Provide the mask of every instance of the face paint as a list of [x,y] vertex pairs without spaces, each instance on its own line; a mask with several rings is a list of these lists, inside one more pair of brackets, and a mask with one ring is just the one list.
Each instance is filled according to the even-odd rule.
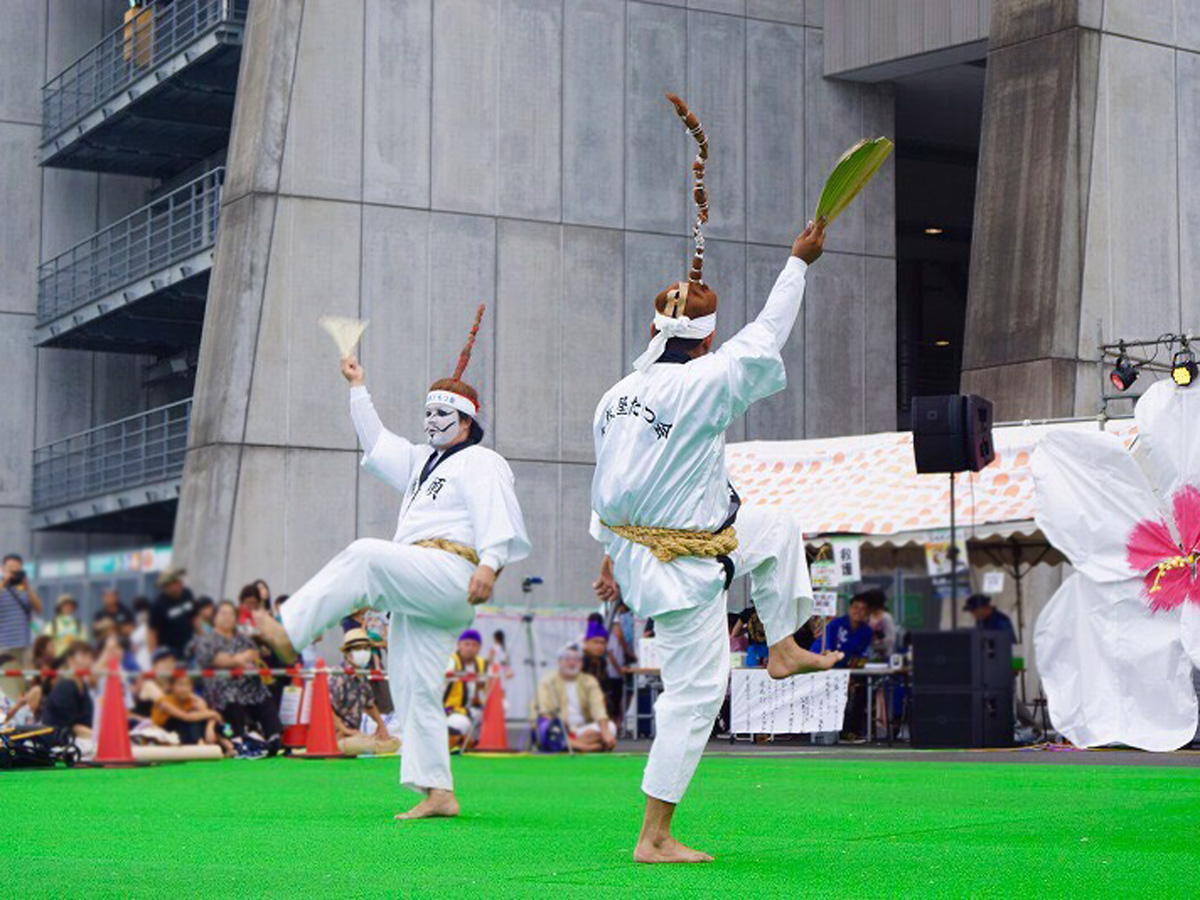
[[429,404],[425,410],[425,430],[429,444],[437,448],[445,447],[457,437],[459,428],[459,413],[450,407],[440,404]]

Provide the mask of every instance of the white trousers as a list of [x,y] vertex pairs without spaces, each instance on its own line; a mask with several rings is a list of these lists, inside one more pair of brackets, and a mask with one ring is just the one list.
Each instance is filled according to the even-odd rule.
[[443,703],[446,667],[459,633],[473,622],[475,611],[466,598],[473,568],[468,561],[445,551],[365,538],[354,542],[326,565],[282,606],[281,621],[295,649],[300,650],[356,610],[367,608],[390,613],[388,679],[401,730],[401,785],[425,795],[432,789],[452,790],[447,724]]
[[[656,736],[649,755],[642,786],[646,795],[673,804],[680,802],[696,770],[725,697],[729,680],[730,657],[725,595],[721,594],[706,604],[694,608],[669,612],[655,617],[655,635],[664,689],[655,706]],[[751,576],[751,595],[771,645],[795,632],[812,615],[812,593],[801,528],[792,517],[755,508],[742,508],[737,519],[739,546],[733,557],[736,576]]]

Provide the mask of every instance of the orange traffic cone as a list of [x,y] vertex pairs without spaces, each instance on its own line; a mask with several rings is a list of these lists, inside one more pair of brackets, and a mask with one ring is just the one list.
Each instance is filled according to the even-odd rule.
[[128,721],[124,701],[123,683],[119,671],[119,661],[115,657],[110,660],[108,673],[105,677],[105,686],[98,732],[95,761],[103,765],[130,765],[134,764],[128,726]]
[[292,679],[291,688],[299,691],[299,698],[296,705],[295,724],[285,725],[282,736],[282,743],[284,747],[295,749],[304,747],[307,743],[308,719],[306,701],[310,700],[310,692],[306,690],[303,680],[298,674],[294,674]]
[[503,679],[498,667],[493,666],[491,681],[484,707],[479,739],[474,749],[488,751],[509,751],[505,718]]
[[323,659],[318,659],[316,673],[310,689],[312,693],[310,720],[308,728],[305,758],[325,758],[338,757],[342,755],[338,748],[328,683],[328,672]]

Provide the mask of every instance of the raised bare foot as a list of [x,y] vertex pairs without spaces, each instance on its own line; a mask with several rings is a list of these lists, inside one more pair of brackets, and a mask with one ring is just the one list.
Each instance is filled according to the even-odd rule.
[[268,644],[283,663],[290,664],[296,660],[298,654],[291,642],[283,626],[272,616],[262,610],[255,610],[252,614],[261,639]]
[[455,817],[459,815],[460,809],[458,802],[452,791],[436,790],[431,790],[428,796],[415,806],[406,812],[398,814],[393,818],[397,820],[412,820],[428,818]]
[[713,857],[707,854],[688,847],[673,838],[669,837],[658,841],[653,841],[649,839],[641,839],[635,849],[633,856],[635,862],[648,864],[669,863],[694,863],[713,862]]
[[770,647],[768,662],[768,674],[775,679],[782,679],[802,673],[828,670],[844,657],[843,653],[835,651],[818,655],[800,647],[792,636],[790,636]]

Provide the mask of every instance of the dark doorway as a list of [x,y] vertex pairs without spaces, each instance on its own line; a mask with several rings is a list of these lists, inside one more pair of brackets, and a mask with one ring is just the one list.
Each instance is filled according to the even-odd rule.
[[897,367],[898,428],[909,429],[912,396],[957,393],[959,389],[978,155],[981,129],[985,68],[982,60],[916,74],[896,80]]

